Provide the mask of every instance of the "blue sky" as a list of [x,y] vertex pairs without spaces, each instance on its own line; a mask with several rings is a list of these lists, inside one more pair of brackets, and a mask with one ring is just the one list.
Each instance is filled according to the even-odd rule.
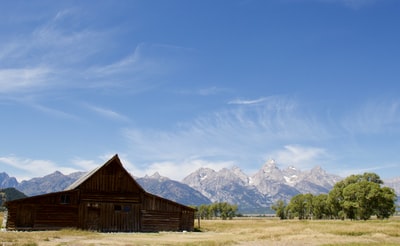
[[399,16],[400,0],[327,0],[149,1],[141,1],[2,1],[0,11],[0,105],[1,115],[0,170],[20,180],[48,174],[57,170],[67,173],[92,170],[117,152],[126,168],[136,176],[150,175],[157,171],[162,175],[179,180],[200,167],[219,168],[237,166],[251,175],[270,158],[275,159],[282,169],[291,165],[305,171],[317,165],[332,173],[344,176],[355,173],[375,172],[385,179],[400,176],[400,47]]

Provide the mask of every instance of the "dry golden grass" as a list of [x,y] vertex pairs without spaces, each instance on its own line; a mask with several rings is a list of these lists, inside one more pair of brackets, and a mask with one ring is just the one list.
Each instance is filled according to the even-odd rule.
[[73,230],[26,232],[0,232],[0,245],[41,245],[45,246],[66,245],[188,245],[211,245],[215,246],[224,245],[400,245],[400,218],[393,218],[389,220],[353,221],[304,221],[292,220],[284,221],[268,218],[245,218],[225,221],[217,220],[201,221],[201,232],[171,232],[149,233],[101,233]]

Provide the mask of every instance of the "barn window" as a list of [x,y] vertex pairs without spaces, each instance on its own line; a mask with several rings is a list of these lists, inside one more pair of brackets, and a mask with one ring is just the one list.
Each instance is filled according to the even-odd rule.
[[131,210],[131,206],[127,205],[125,205],[123,211],[126,212],[130,212]]
[[87,207],[96,208],[100,207],[99,206],[99,204],[97,203],[89,203],[88,202]]
[[68,194],[61,194],[60,203],[63,204],[70,204],[71,200],[70,195]]
[[114,205],[114,211],[116,212],[120,212],[122,210],[121,205]]

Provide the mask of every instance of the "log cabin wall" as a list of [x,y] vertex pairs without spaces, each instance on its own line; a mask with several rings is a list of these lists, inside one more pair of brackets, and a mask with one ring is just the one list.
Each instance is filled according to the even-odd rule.
[[86,230],[98,231],[103,232],[136,232],[140,231],[140,204],[122,203],[98,202],[83,202],[79,208],[79,214],[81,215],[79,218],[79,228]]
[[76,228],[78,219],[78,191],[72,191],[68,192],[61,192],[21,199],[14,203],[9,203],[8,208],[7,229],[16,230],[42,230],[57,229],[69,227]]
[[142,208],[141,213],[142,219],[141,223],[142,227],[142,231],[147,231],[147,232],[160,230],[165,231],[176,231],[180,230],[181,207],[175,203],[161,198],[150,194],[145,194]]
[[194,231],[194,219],[195,215],[194,210],[188,209],[183,209],[181,213],[180,228],[180,230],[185,231]]
[[192,209],[169,200],[147,193],[144,197],[143,206],[141,211],[142,221],[142,231],[180,231],[184,230],[189,231],[193,231],[194,227],[194,210]]

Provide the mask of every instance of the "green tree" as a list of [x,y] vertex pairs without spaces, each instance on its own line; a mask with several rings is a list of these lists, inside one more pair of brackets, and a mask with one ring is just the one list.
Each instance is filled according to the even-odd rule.
[[376,173],[365,173],[361,175],[352,175],[337,183],[335,185],[329,194],[327,201],[333,217],[338,217],[352,219],[361,219],[365,220],[369,219],[372,215],[376,215],[380,218],[387,218],[394,213],[395,207],[395,195],[393,190],[380,186],[384,183]]
[[343,190],[346,185],[343,181],[341,181],[336,183],[331,191],[329,192],[327,200],[327,207],[330,212],[330,217],[334,219],[339,219],[339,218],[343,219],[343,204],[344,200],[343,195]]
[[309,194],[304,194],[304,206],[305,211],[304,216],[305,214],[305,219],[312,219],[313,217],[313,204],[314,196],[312,194],[308,193]]
[[356,211],[358,206],[357,202],[357,198],[354,192],[355,189],[354,184],[352,184],[350,185],[345,187],[342,192],[343,194],[343,202],[341,203],[342,211],[342,215],[346,216],[344,217],[350,219],[352,219],[350,220],[356,219]]
[[201,205],[197,207],[197,212],[201,219],[209,219],[218,218],[218,217],[225,220],[227,219],[231,219],[236,216],[237,210],[238,212],[238,207],[237,205],[233,205],[225,202],[220,202],[222,203],[215,203],[207,205]]
[[214,218],[219,217],[219,212],[218,203],[214,203],[210,205],[209,206],[209,210],[208,208],[210,215],[211,219]]
[[306,199],[304,194],[298,194],[291,198],[289,205],[288,204],[288,209],[293,216],[297,217],[301,220],[306,218]]
[[379,175],[378,175],[374,173],[365,173],[362,175],[362,179],[366,181],[378,184],[383,184],[383,182],[380,178]]
[[235,216],[238,208],[237,205],[232,205],[225,202],[218,204],[220,217],[224,220],[229,219],[227,218],[231,219]]
[[375,210],[375,214],[376,214],[378,218],[383,219],[388,218],[393,215],[396,211],[396,206],[395,201],[396,203],[397,196],[395,192],[392,188],[386,187],[382,187],[378,195],[377,194],[378,205]]
[[238,210],[238,206],[236,205],[232,205],[231,203],[228,213],[228,217],[229,219],[233,219],[233,217],[238,216],[237,212]]
[[230,208],[229,209],[230,206],[225,202],[221,203],[218,204],[218,208],[219,214],[221,219],[226,220],[228,217],[229,210]]
[[322,219],[330,215],[329,208],[327,205],[327,201],[328,195],[326,194],[320,194],[318,195],[313,197],[313,218],[316,219]]
[[208,206],[209,205],[202,205],[198,206],[197,210],[198,216],[202,219],[210,219],[210,212]]
[[281,220],[286,219],[287,219],[287,206],[283,200],[280,200],[271,206],[271,209],[275,211],[276,212],[276,216],[280,218]]

